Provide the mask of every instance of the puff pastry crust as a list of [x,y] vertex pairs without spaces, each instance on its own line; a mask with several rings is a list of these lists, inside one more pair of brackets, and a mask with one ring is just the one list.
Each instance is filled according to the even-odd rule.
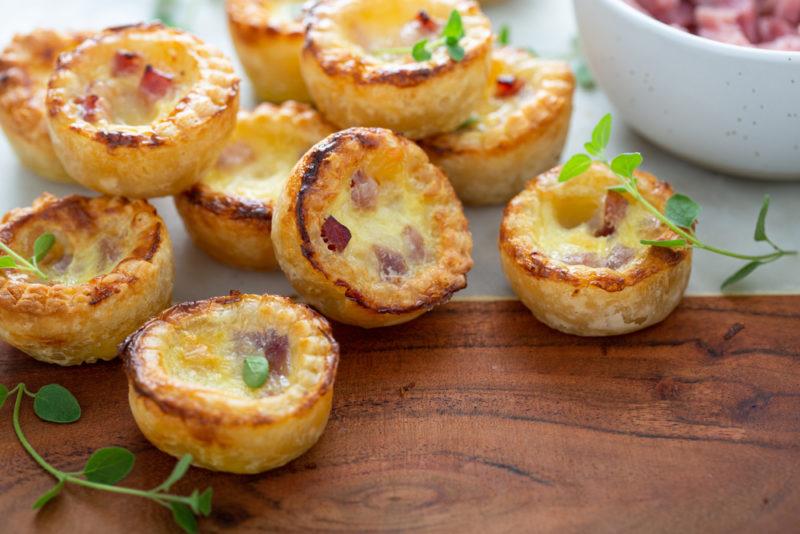
[[[539,320],[557,330],[583,336],[604,336],[622,334],[639,330],[664,320],[679,303],[687,286],[691,271],[691,249],[670,249],[641,245],[640,240],[674,239],[678,237],[632,198],[606,189],[619,183],[605,166],[596,165],[583,175],[561,185],[558,181],[559,168],[530,181],[525,190],[512,200],[507,207],[501,227],[499,244],[503,269],[514,291]],[[647,200],[662,210],[673,193],[669,185],[644,172],[637,172],[640,189]]]
[[[330,413],[339,352],[328,322],[308,307],[296,304],[283,297],[233,294],[229,296],[175,306],[149,322],[129,338],[121,348],[129,381],[129,401],[134,418],[147,439],[164,452],[178,457],[191,453],[196,466],[235,473],[257,473],[283,465],[304,453],[316,443],[324,430]],[[262,353],[271,364],[268,379],[262,387],[251,390],[242,379],[244,357]]]
[[527,181],[557,164],[567,137],[572,111],[572,101],[575,82],[569,66],[564,62],[537,58],[527,51],[509,47],[503,47],[493,51],[493,61],[486,100],[477,108],[468,122],[455,131],[427,138],[420,143],[434,163],[444,170],[462,201],[474,205],[485,205],[506,203],[523,188]]
[[69,183],[73,181],[66,172],[53,149],[47,126],[45,100],[48,80],[54,68],[59,54],[73,49],[90,35],[85,32],[65,32],[49,29],[37,29],[28,34],[16,34],[0,56],[0,123],[12,147],[23,165],[42,177],[58,182]]
[[43,281],[19,270],[0,270],[0,338],[38,360],[63,365],[73,365],[115,358],[118,344],[151,317],[170,305],[174,278],[172,246],[166,226],[153,207],[145,201],[111,197],[90,198],[74,195],[59,199],[45,193],[35,201],[32,207],[17,209],[5,215],[0,226],[0,240],[25,257],[31,256],[35,239],[44,232],[52,232],[56,238],[55,246],[40,264],[49,280]]
[[399,324],[415,318],[449,299],[452,294],[466,286],[466,275],[472,266],[471,252],[472,240],[462,208],[447,179],[415,143],[388,130],[371,128],[353,128],[332,135],[312,148],[295,167],[277,204],[272,233],[277,258],[282,269],[298,293],[324,314],[341,322],[368,328]]
[[300,71],[300,56],[304,40],[303,14],[302,10],[305,0],[226,0],[226,7],[229,29],[237,54],[252,84],[259,99],[272,102],[279,102],[290,100],[309,102],[310,98]]
[[263,103],[251,112],[240,112],[236,130],[224,149],[215,167],[197,184],[175,198],[175,204],[193,241],[208,254],[219,261],[242,269],[271,270],[277,267],[272,242],[270,237],[274,204],[294,166],[302,155],[316,143],[334,131],[311,106],[294,102],[288,102],[279,106]]
[[[492,39],[490,23],[473,0],[423,0],[415,3],[402,0],[321,0],[310,7],[306,19],[307,24],[306,39],[301,62],[301,70],[314,102],[326,118],[339,127],[374,126],[388,128],[415,139],[453,130],[465,121],[483,98],[489,68]],[[461,14],[466,35],[461,44],[467,54],[459,63],[451,59],[444,47],[438,47],[430,61],[416,62],[410,54],[398,54],[385,51],[398,47],[410,47],[423,38],[435,39],[454,8]]]
[[177,194],[196,182],[214,163],[235,125],[239,94],[239,81],[230,62],[222,53],[189,34],[157,24],[141,24],[108,29],[85,41],[75,50],[62,55],[50,81],[46,99],[51,137],[56,152],[69,175],[83,185],[100,192],[138,198]]

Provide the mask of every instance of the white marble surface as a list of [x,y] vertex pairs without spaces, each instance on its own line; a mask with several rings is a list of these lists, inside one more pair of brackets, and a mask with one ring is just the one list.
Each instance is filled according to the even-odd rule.
[[[696,199],[704,206],[698,234],[716,244],[754,253],[761,250],[752,240],[753,227],[762,195],[769,192],[774,199],[768,224],[772,238],[786,247],[800,248],[800,184],[752,182],[711,173],[669,156],[618,123],[610,151],[641,151],[645,156],[645,168]],[[194,247],[188,239],[170,199],[159,199],[154,202],[166,220],[174,240],[177,260],[176,301],[192,300],[225,293],[231,289],[253,292],[293,293],[281,273],[264,274],[237,271],[215,263]],[[0,41],[6,43],[14,32],[24,32],[38,26],[73,28],[94,28],[151,19],[153,15],[153,3],[139,0],[102,1],[98,0],[27,0],[23,3],[13,2],[13,16],[0,19]],[[543,55],[567,54],[575,29],[571,3],[566,0],[506,0],[486,9],[496,25],[507,23],[512,27],[512,39],[516,44],[531,46]],[[510,291],[500,270],[496,245],[501,208],[467,209],[476,244],[475,255],[476,265],[470,276],[470,287],[459,296],[511,296]],[[28,204],[44,190],[59,195],[84,191],[77,187],[63,186],[38,178],[19,166],[7,143],[0,140],[0,212]],[[180,22],[196,34],[234,56],[227,34],[221,0],[176,0],[188,7],[187,14]],[[800,259],[795,257],[766,266],[750,279],[736,288],[737,292],[774,293],[800,293]],[[599,118],[611,109],[601,91],[588,92],[580,90],[576,96],[576,110],[566,153],[578,150]],[[727,275],[741,266],[738,262],[698,251],[689,292],[693,294],[713,294]],[[253,105],[248,83],[244,81],[243,105]],[[0,0],[6,5],[12,0]]]

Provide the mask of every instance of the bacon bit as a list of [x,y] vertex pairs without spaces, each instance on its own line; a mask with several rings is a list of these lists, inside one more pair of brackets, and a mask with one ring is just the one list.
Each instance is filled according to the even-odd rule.
[[352,235],[349,229],[332,216],[328,216],[323,225],[321,231],[321,236],[323,240],[327,245],[329,250],[333,252],[342,253],[348,245],[351,239]]
[[605,267],[615,270],[618,270],[632,261],[635,256],[635,251],[631,248],[620,245],[616,245],[612,250],[610,255],[605,261]]
[[274,329],[269,329],[265,331],[249,332],[235,335],[238,339],[238,351],[241,353],[252,353],[254,349],[262,352],[269,362],[270,373],[274,372],[283,375],[288,374],[289,354],[289,340],[287,336],[279,334]]
[[378,245],[373,245],[373,252],[378,260],[379,266],[380,276],[383,281],[397,282],[399,277],[406,274],[408,270],[406,262],[402,254],[392,249]]
[[99,99],[99,96],[95,94],[90,94],[86,96],[77,98],[76,102],[80,108],[82,118],[88,122],[93,123],[98,119],[97,115]]
[[403,236],[408,247],[409,251],[409,258],[412,262],[419,263],[425,261],[427,255],[423,236],[416,229],[411,226],[406,226],[403,231]]
[[562,257],[562,262],[563,262],[569,265],[582,265],[595,268],[602,266],[600,259],[596,253],[584,252],[579,252]]
[[609,191],[606,196],[605,201],[603,226],[595,232],[595,237],[608,237],[616,232],[617,226],[626,215],[628,203],[624,196],[614,191]]
[[141,56],[135,52],[120,50],[115,53],[112,65],[112,75],[116,77],[119,76],[132,74],[138,71],[141,63]]
[[420,10],[416,16],[416,20],[422,30],[426,32],[431,33],[438,31],[439,27],[439,24],[431,18],[429,14],[424,10]]
[[362,209],[373,209],[377,205],[378,185],[375,180],[360,169],[353,174],[351,181],[351,199],[356,206]]
[[216,163],[216,167],[220,169],[230,169],[238,167],[255,159],[255,152],[249,144],[241,141],[237,141],[226,145]]
[[172,86],[173,76],[160,71],[151,65],[147,65],[139,85],[140,93],[151,103],[152,103],[164,97]]
[[523,81],[512,75],[502,75],[497,78],[496,85],[496,96],[499,98],[508,98],[517,95],[525,85]]

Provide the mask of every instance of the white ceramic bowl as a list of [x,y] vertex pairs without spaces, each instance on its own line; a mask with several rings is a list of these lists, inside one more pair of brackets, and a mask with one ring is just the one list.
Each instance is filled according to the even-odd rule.
[[653,19],[619,0],[573,0],[585,55],[597,81],[628,125],[656,144],[686,159],[725,173],[760,179],[800,180],[800,52],[770,51],[724,44],[689,34]]

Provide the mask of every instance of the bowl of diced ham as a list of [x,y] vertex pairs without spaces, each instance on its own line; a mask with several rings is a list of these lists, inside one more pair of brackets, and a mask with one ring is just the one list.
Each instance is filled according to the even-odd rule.
[[800,180],[800,0],[573,0],[585,54],[596,79],[624,121],[649,140],[688,160],[724,173],[757,179]]

